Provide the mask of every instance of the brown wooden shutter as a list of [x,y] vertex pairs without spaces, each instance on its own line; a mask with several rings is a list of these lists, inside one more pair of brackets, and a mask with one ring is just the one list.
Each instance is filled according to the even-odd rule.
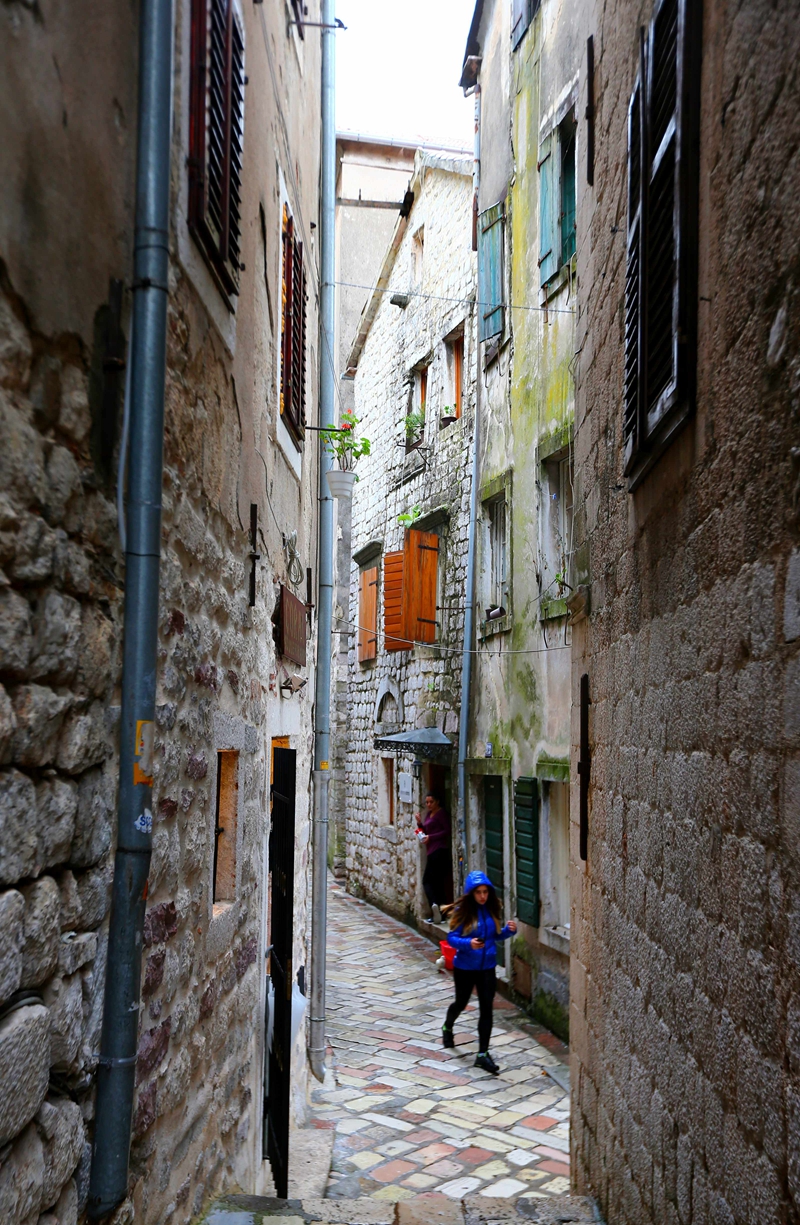
[[387,652],[409,649],[414,645],[405,638],[404,593],[404,550],[387,553],[384,558],[383,598],[384,604],[384,647]]
[[404,629],[409,638],[416,642],[431,643],[436,640],[436,601],[438,582],[439,537],[435,534],[411,529],[406,534],[404,550],[405,590],[404,594],[405,616]]
[[358,635],[358,662],[365,662],[377,658],[377,597],[379,577],[378,566],[361,571],[359,577],[359,612]]
[[304,436],[305,384],[306,380],[305,325],[307,293],[302,244],[296,241],[293,219],[284,205],[283,230],[282,314],[281,362],[281,393],[280,406],[281,414],[297,443]]
[[236,295],[239,286],[241,222],[241,188],[244,106],[244,39],[231,0],[192,0],[191,27],[189,190],[189,228],[201,248],[218,283],[225,293]]
[[699,100],[702,18],[699,0],[657,0],[647,40],[643,32],[640,70],[629,108],[629,168],[628,255],[626,283],[624,424],[625,470],[635,483],[695,407],[698,249]]

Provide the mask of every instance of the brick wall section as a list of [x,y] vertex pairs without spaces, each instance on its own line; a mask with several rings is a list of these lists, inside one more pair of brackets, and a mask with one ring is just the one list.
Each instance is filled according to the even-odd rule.
[[[401,694],[404,718],[390,732],[438,725],[456,744],[460,698],[461,649],[468,524],[475,351],[474,310],[467,302],[475,296],[475,256],[471,249],[471,163],[466,162],[458,175],[418,156],[417,168],[424,165],[407,231],[398,252],[391,278],[361,355],[355,382],[355,411],[363,419],[359,429],[373,441],[373,453],[361,463],[353,501],[351,546],[354,552],[373,539],[383,540],[384,552],[402,548],[403,532],[396,516],[418,504],[423,514],[443,505],[450,509],[449,523],[441,531],[443,554],[440,561],[443,645],[387,654],[383,647],[383,595],[379,599],[378,658],[373,664],[358,664],[353,637],[349,658],[349,719],[346,776],[347,800],[346,861],[348,888],[402,916],[420,913],[420,848],[414,836],[414,813],[422,801],[417,793],[413,805],[397,803],[394,827],[378,826],[375,736],[375,706],[381,682],[391,678]],[[408,373],[413,365],[432,351],[434,356],[428,375],[428,407],[425,438],[426,469],[398,486],[398,477],[417,468],[420,452],[404,455],[402,422],[408,410]],[[464,393],[462,418],[439,431],[439,417],[446,402],[442,338],[464,320],[465,324]],[[421,285],[412,286],[411,247],[414,233],[425,224],[424,272]],[[390,294],[415,289],[438,297],[412,296],[405,310],[390,304]],[[350,618],[358,622],[358,567],[351,570]],[[398,756],[396,770],[410,770],[411,758]]]
[[573,665],[573,763],[577,761],[579,676],[590,674],[592,766],[589,859],[584,873],[574,845],[571,1008],[573,1110],[572,1152],[577,1189],[597,1194],[607,1220],[617,1225],[763,1225],[796,1220],[800,1211],[800,973],[800,859],[797,852],[800,797],[800,659],[797,442],[800,411],[797,200],[800,190],[796,13],[781,5],[705,3],[703,64],[699,377],[698,414],[633,496],[622,477],[622,348],[625,259],[626,109],[636,70],[638,29],[650,10],[624,0],[595,10],[590,26],[598,54],[595,189],[580,183],[577,472],[578,544],[591,590],[591,620],[575,628]]

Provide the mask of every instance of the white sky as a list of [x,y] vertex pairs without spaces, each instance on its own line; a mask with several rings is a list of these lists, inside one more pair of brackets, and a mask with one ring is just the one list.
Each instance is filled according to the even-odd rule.
[[474,99],[465,99],[458,85],[468,32],[474,8],[473,0],[336,0],[336,15],[349,28],[336,34],[337,51],[336,80],[337,129],[409,141],[440,142],[472,149]]

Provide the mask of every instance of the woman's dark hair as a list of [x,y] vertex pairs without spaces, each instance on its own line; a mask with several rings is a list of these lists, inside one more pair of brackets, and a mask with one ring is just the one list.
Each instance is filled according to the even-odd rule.
[[442,802],[441,797],[435,792],[430,790],[426,792],[426,798],[432,798],[441,808]]
[[[450,916],[450,930],[460,926],[465,936],[477,927],[478,913],[479,908],[473,890],[465,894],[454,903]],[[486,905],[494,921],[498,934],[502,929],[501,906],[500,901],[494,888],[490,886]]]

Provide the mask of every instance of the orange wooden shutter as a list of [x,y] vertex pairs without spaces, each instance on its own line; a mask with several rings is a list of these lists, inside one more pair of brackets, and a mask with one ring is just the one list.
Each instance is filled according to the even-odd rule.
[[405,541],[405,616],[404,631],[415,642],[432,643],[436,638],[436,604],[438,572],[439,539],[436,534],[413,530],[408,530]]
[[361,572],[359,578],[359,614],[358,657],[359,663],[377,658],[377,605],[378,571],[377,566]]
[[384,607],[384,644],[386,652],[410,649],[413,644],[404,638],[404,551],[386,553],[384,560],[384,578],[383,585]]

